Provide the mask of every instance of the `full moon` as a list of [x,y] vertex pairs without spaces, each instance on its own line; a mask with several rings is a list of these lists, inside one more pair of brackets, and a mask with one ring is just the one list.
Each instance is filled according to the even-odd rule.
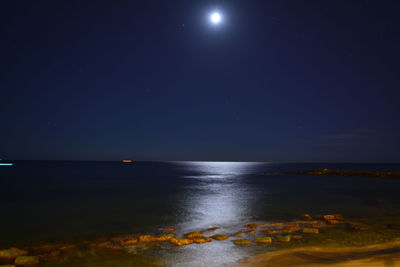
[[211,14],[210,19],[212,23],[217,24],[221,22],[221,17],[220,13],[216,12],[215,12]]

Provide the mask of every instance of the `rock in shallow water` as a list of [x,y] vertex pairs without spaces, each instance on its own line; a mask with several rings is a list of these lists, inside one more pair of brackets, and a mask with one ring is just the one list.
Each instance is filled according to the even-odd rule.
[[237,240],[233,240],[233,243],[236,245],[250,245],[251,243],[251,241],[247,239],[241,239]]
[[162,242],[170,240],[170,239],[175,237],[175,234],[166,234],[158,236],[157,237],[157,241]]
[[303,228],[303,233],[310,234],[319,234],[319,229],[315,228]]
[[208,237],[197,237],[192,239],[194,243],[200,244],[205,243],[211,242],[212,240],[212,238]]
[[20,256],[16,258],[14,264],[18,266],[29,266],[39,264],[39,257],[35,256]]
[[213,235],[212,238],[216,240],[221,241],[229,238],[229,236],[227,235],[217,234],[219,235]]
[[290,242],[291,240],[291,236],[289,235],[278,235],[274,238],[276,238],[276,241],[283,242]]
[[202,237],[203,235],[203,233],[201,232],[191,232],[184,234],[184,237],[187,238],[192,239],[190,238]]
[[192,239],[180,238],[172,238],[168,241],[174,245],[179,246],[181,246],[188,245],[193,243],[193,240]]
[[153,242],[157,241],[157,237],[152,235],[139,235],[141,236],[137,236],[139,237],[137,238],[139,242]]
[[135,238],[117,238],[113,240],[118,244],[122,246],[129,246],[134,245],[138,243],[138,240]]
[[13,259],[19,256],[22,256],[27,255],[27,251],[16,248],[12,248],[4,250],[0,250],[0,258],[3,259]]
[[270,237],[256,237],[255,240],[256,243],[270,243],[272,242],[272,238]]

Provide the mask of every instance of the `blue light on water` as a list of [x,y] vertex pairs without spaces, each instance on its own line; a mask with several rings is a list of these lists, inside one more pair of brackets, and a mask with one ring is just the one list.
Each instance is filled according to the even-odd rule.
[[11,166],[14,164],[12,163],[0,163],[0,166]]

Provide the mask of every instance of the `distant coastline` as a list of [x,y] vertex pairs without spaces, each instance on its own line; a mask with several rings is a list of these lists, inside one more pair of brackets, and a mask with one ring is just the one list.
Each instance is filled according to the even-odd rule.
[[352,170],[344,170],[322,169],[315,169],[313,170],[308,171],[290,172],[285,172],[279,173],[277,174],[286,175],[327,175],[348,176],[360,176],[381,178],[394,179],[400,179],[400,172],[382,171],[374,171]]

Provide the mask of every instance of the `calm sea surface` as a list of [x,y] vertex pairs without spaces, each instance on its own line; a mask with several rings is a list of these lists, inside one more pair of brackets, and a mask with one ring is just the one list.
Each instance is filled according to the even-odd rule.
[[[221,233],[232,230],[246,223],[274,220],[292,219],[303,213],[316,214],[341,213],[347,216],[373,216],[400,211],[400,180],[381,179],[362,177],[273,175],[261,175],[265,172],[299,171],[321,168],[360,170],[400,171],[400,164],[324,164],[203,162],[137,162],[126,164],[114,162],[37,162],[20,161],[11,167],[0,167],[0,249],[12,246],[26,247],[51,242],[76,242],[116,234],[130,233],[135,234],[156,233],[166,226],[176,226],[179,233],[219,226],[223,228]],[[81,258],[64,264],[68,266],[151,266],[155,264],[170,266],[218,266],[232,263],[250,254],[248,250],[236,247],[230,242],[213,242],[208,244],[174,248],[163,247],[122,256],[110,256],[100,262],[97,257]],[[47,263],[48,266],[65,266],[60,263]]]

